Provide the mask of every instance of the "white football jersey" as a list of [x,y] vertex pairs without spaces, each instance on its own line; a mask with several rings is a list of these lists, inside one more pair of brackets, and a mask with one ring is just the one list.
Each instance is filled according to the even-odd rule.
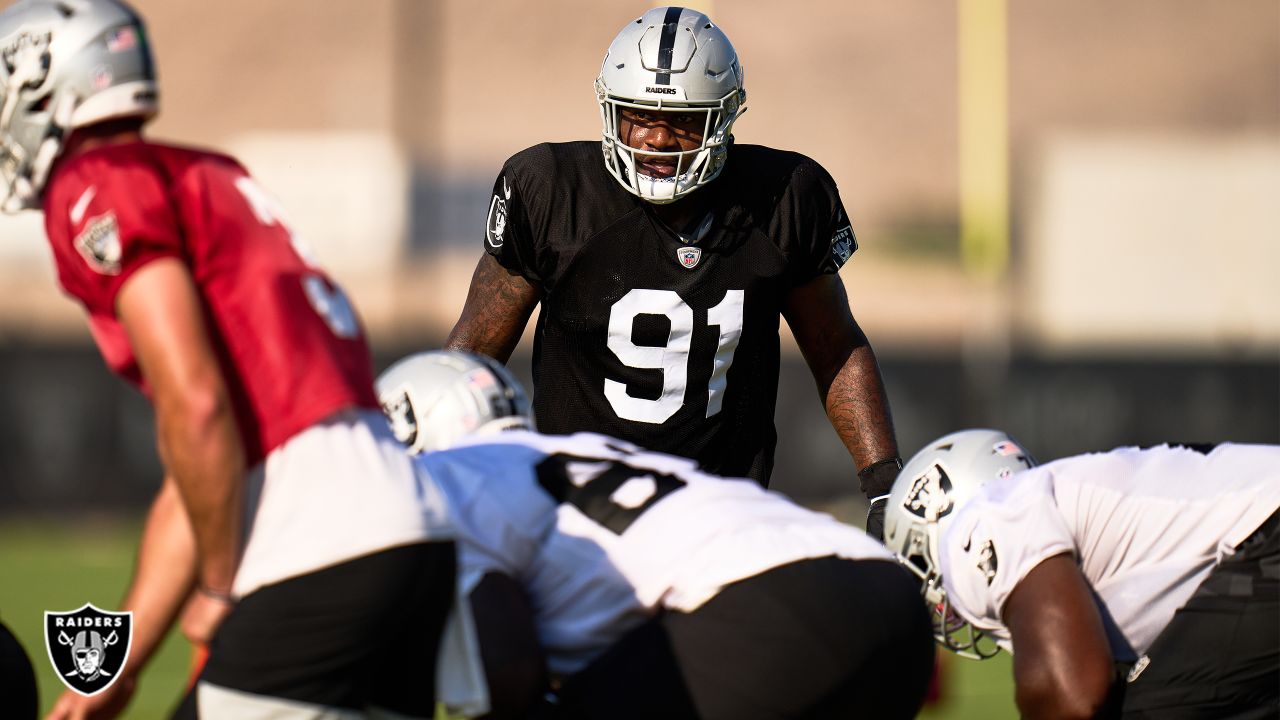
[[691,612],[731,583],[793,561],[833,555],[854,559],[893,560],[888,551],[860,530],[801,507],[749,480],[720,478],[702,473],[687,459],[642,451],[627,443],[598,435],[546,436],[524,431],[471,439],[468,444],[418,457],[419,467],[447,496],[456,527],[460,573],[469,576],[496,570],[520,580],[530,597],[538,630],[552,672],[569,673],[581,668],[618,638],[662,607]]
[[1280,446],[1226,444],[1204,454],[1182,447],[1128,448],[1062,459],[985,485],[953,518],[941,539],[940,562],[947,594],[955,610],[973,625],[993,635],[1006,650],[1011,650],[1008,629],[1001,620],[1001,610],[1015,586],[1044,559],[1066,552],[1073,553],[1098,598],[1117,658],[1135,659],[1144,653],[1209,572],[1280,507]]

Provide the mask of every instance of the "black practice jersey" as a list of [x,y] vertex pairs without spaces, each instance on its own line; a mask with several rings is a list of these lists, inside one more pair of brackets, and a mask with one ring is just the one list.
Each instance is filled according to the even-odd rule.
[[683,238],[655,218],[648,203],[626,191],[605,169],[599,141],[535,145],[508,160],[495,184],[485,235],[485,249],[502,264],[544,290],[534,349],[535,413],[539,431],[556,434],[591,431],[623,438],[646,448],[696,459],[705,470],[721,475],[748,476],[767,484],[777,436],[773,425],[779,365],[779,317],[788,291],[824,273],[835,273],[857,246],[833,180],[821,166],[803,155],[750,145],[733,145],[723,175],[696,192],[709,207],[709,227],[697,238]]

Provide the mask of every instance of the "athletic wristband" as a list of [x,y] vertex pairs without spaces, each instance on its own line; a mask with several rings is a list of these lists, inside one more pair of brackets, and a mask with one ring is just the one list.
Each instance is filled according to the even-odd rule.
[[875,498],[879,496],[888,494],[903,465],[903,461],[898,456],[876,462],[857,472],[862,492],[869,498]]
[[203,585],[197,585],[197,592],[214,600],[228,604],[236,604],[236,599],[230,593],[218,591]]

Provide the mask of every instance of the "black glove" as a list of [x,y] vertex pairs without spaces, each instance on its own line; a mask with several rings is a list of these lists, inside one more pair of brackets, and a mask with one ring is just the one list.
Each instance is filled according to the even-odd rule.
[[894,481],[903,465],[901,458],[895,457],[876,462],[858,472],[861,489],[870,501],[866,526],[866,532],[877,541],[884,542],[884,520],[888,497]]
[[884,541],[884,528],[885,510],[887,503],[887,496],[881,496],[872,500],[869,506],[866,524],[866,533],[876,540],[882,542]]

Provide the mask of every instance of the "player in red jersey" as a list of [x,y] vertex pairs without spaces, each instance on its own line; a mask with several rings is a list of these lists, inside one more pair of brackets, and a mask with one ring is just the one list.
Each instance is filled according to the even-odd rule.
[[113,690],[91,698],[63,696],[52,715],[70,717],[88,709],[109,717],[126,704],[135,678],[190,594],[183,628],[198,638],[211,636],[209,661],[178,714],[198,717],[303,716],[378,708],[409,716],[432,715],[434,648],[452,597],[453,553],[442,499],[419,491],[411,468],[377,408],[367,342],[351,305],[290,232],[278,207],[235,160],[218,154],[145,141],[140,130],[157,109],[154,71],[143,24],[131,9],[113,0],[25,0],[0,13],[0,154],[5,210],[41,206],[60,284],[87,311],[91,333],[111,369],[139,387],[154,404],[159,451],[168,477],[152,508],[125,608],[135,611],[133,653]]

